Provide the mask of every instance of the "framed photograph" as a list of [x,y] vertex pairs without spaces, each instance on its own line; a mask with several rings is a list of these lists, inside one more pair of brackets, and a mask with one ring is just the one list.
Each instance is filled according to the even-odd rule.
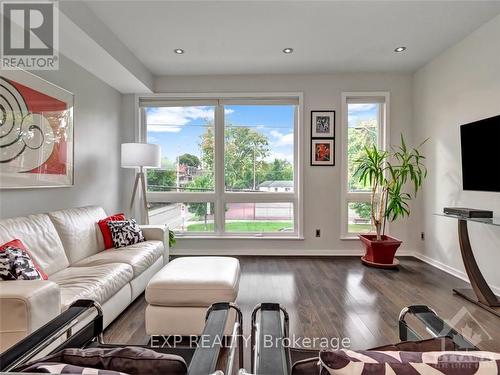
[[334,147],[335,145],[333,139],[311,139],[311,166],[335,166],[335,151]]
[[73,144],[73,114],[74,98],[73,94],[30,73],[20,70],[3,70],[0,75],[0,189],[6,189],[52,187],[62,187],[74,185]]
[[311,138],[335,138],[335,111],[311,111]]

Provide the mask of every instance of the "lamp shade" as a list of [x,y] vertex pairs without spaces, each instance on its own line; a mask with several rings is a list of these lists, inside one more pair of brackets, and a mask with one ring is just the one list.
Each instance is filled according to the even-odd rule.
[[142,143],[125,143],[121,145],[121,167],[126,168],[144,167],[151,168],[161,168],[161,150],[158,145]]

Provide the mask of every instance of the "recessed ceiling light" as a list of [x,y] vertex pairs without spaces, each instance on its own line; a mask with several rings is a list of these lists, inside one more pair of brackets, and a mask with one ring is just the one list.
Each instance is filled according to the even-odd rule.
[[177,54],[183,54],[186,52],[182,49],[178,48],[176,49],[174,49],[174,53]]
[[395,47],[394,52],[399,52],[397,53],[405,51],[407,48],[408,47],[401,46],[396,48]]
[[284,48],[283,51],[283,53],[287,54],[291,54],[293,52],[293,48]]

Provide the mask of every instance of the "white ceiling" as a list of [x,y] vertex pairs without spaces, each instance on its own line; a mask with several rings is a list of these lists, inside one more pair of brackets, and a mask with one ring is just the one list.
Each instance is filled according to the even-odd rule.
[[[410,72],[414,71],[500,13],[500,1],[164,1],[113,0],[109,1],[86,1],[90,8],[154,75],[293,73],[379,72]],[[409,47],[405,53],[393,53],[394,48],[402,45]],[[288,55],[281,53],[284,47],[292,47],[295,53]],[[172,53],[175,47],[187,51],[183,56]]]

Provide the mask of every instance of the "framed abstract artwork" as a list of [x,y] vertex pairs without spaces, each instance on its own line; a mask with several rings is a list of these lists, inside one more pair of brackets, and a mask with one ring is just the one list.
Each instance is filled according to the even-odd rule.
[[13,70],[0,72],[0,188],[4,189],[71,186],[74,182],[73,142],[73,114],[74,98],[73,94],[30,73],[20,70]]
[[335,111],[311,111],[311,138],[335,138]]
[[335,160],[334,139],[311,139],[311,166],[331,166],[335,165]]

